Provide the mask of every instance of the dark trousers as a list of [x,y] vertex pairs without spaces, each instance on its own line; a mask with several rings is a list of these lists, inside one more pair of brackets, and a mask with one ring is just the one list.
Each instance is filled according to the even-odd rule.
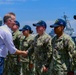
[[4,74],[3,73],[4,67],[4,58],[0,57],[0,75]]

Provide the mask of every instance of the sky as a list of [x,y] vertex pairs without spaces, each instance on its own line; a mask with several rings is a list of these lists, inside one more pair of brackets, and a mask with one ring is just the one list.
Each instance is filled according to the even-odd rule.
[[74,28],[75,33],[76,31],[76,20],[73,19],[73,16],[76,15],[76,0],[0,0],[0,17],[3,18],[3,16],[9,12],[14,12],[16,15],[16,20],[20,22],[20,28],[21,28],[25,25],[29,25],[31,26],[33,31],[36,32],[35,29],[36,28],[32,26],[33,23],[37,23],[38,21],[42,20],[46,22],[47,26],[46,32],[49,33],[51,30],[50,25],[54,23],[56,19],[61,18],[63,19],[63,16],[64,14],[68,16],[68,19],[70,23],[72,28]]

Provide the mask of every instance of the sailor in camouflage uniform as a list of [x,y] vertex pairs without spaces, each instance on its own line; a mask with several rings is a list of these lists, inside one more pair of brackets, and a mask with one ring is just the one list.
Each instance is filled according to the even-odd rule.
[[[34,37],[30,34],[32,34],[32,30],[30,26],[29,25],[25,25],[22,29],[23,30],[21,30],[23,34],[25,37],[22,41],[21,44],[21,50],[27,50],[30,46],[32,43],[34,39]],[[23,75],[34,75],[33,68],[33,60],[32,56],[28,56],[25,58],[26,57],[21,57],[21,61],[22,71]]]
[[[10,54],[8,54],[6,59],[5,60],[5,66],[4,71],[4,75],[7,73],[7,75],[20,75],[20,66],[19,55],[11,54],[8,52]],[[15,24],[12,29],[13,31],[13,33],[12,33],[14,45],[15,45],[17,49],[19,49],[20,43],[19,37],[21,34],[20,30],[19,32],[20,23],[17,21],[15,21]],[[6,68],[7,68],[7,69],[6,70]]]
[[38,34],[36,35],[33,43],[27,51],[26,53],[29,55],[32,53],[34,53],[34,57],[35,69],[35,75],[47,75],[51,74],[49,72],[49,68],[47,71],[43,71],[45,70],[41,68],[45,67],[46,63],[47,65],[47,60],[50,56],[51,54],[52,56],[52,51],[51,40],[51,36],[50,36],[45,32],[46,28],[47,27],[45,22],[41,20],[42,21],[37,22],[39,23],[33,24],[33,26],[36,26],[36,30]]
[[[20,37],[21,33],[19,30],[20,24],[18,21],[15,21],[15,25],[13,27],[13,33],[12,33],[14,45],[15,45],[18,50],[20,45],[20,40],[19,35]],[[18,55],[10,55],[10,57],[11,57],[13,62],[12,67],[13,65],[12,70],[13,68],[13,73],[16,75],[20,75],[20,66],[21,68],[20,60],[20,56]]]
[[70,75],[74,74],[72,71],[72,60],[73,54],[75,51],[75,45],[71,37],[63,32],[66,25],[66,22],[65,21],[61,19],[57,19],[55,23],[49,27],[53,27],[54,29],[54,31],[56,35],[52,40],[53,54],[53,66],[51,75],[69,75],[72,74]]

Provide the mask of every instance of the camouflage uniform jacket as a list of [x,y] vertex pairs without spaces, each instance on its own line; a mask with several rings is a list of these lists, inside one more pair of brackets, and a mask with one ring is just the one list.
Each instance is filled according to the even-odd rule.
[[[36,66],[41,68],[41,67],[47,63],[47,59],[49,58],[52,53],[51,39],[51,37],[46,33],[44,33],[44,34],[40,36],[41,35],[36,35],[33,43],[29,49],[28,50],[30,55],[33,51],[34,55],[34,57],[36,65]],[[33,48],[33,49],[32,50],[32,48]]]
[[72,57],[75,50],[75,45],[70,36],[64,33],[63,34],[63,35],[58,38],[56,35],[52,40],[53,54],[53,68],[56,70],[69,70],[70,69],[71,71],[72,63]]
[[[21,34],[21,33],[18,29],[17,31],[12,33],[13,39],[14,44],[17,49],[19,49],[20,43],[19,37]],[[10,56],[10,52],[8,56],[14,58],[15,58],[19,55],[11,54]]]
[[16,47],[17,48],[19,49],[20,44],[20,40],[19,35],[20,37],[21,33],[18,29],[15,33],[14,31],[12,35],[13,36],[13,40],[14,44]]
[[[34,39],[34,38],[31,34],[27,37],[25,37],[22,41],[20,45],[21,45],[21,50],[27,50],[30,46],[32,43]],[[27,58],[21,57],[21,61],[24,62],[29,62],[29,60],[30,56],[25,57]]]

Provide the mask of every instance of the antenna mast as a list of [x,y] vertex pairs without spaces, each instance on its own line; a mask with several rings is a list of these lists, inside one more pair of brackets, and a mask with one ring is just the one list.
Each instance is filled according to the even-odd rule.
[[64,11],[64,16],[63,17],[66,23],[66,26],[64,32],[70,35],[72,35],[74,31],[74,29],[72,28],[70,23],[68,19],[66,18],[68,18],[67,15],[66,16]]

